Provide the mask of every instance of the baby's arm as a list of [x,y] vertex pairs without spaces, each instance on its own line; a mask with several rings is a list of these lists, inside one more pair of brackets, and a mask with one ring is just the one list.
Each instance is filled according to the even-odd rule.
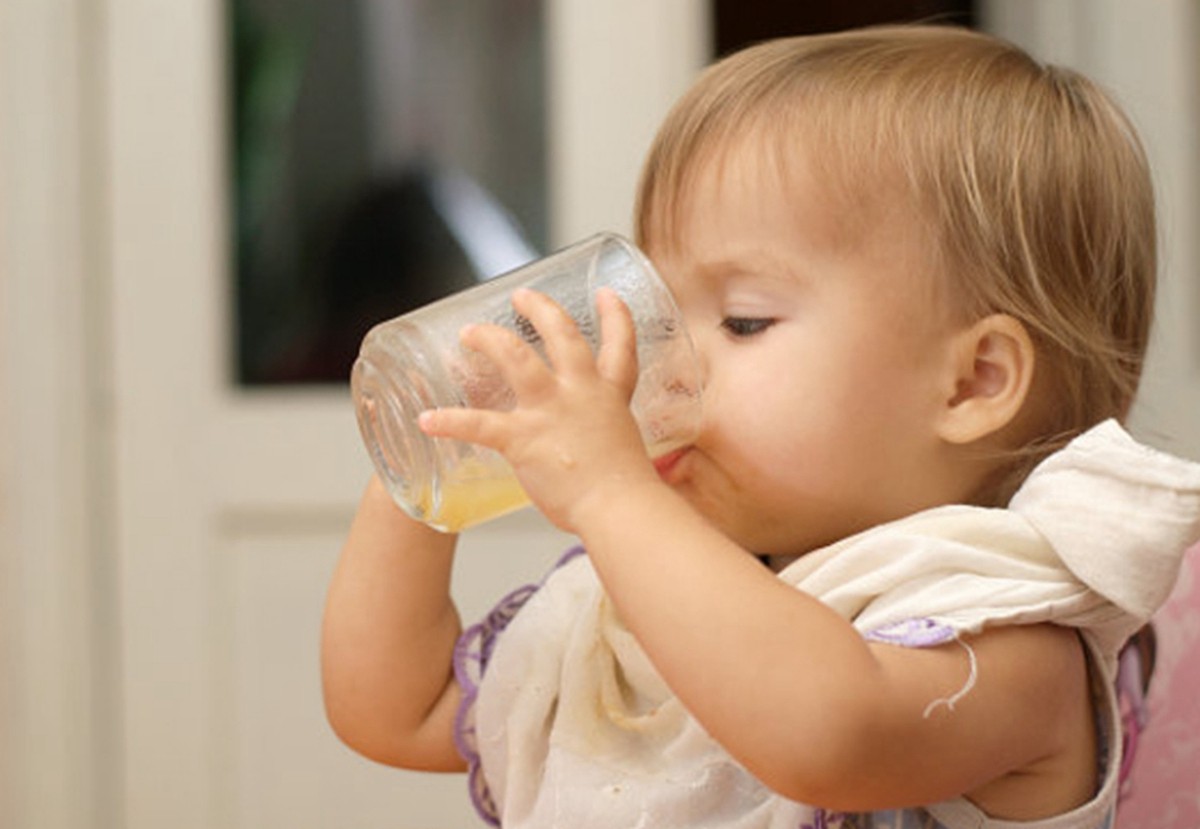
[[976,657],[975,686],[952,706],[930,706],[965,687],[972,670],[966,649],[956,643],[926,650],[871,644],[831,609],[774,577],[754,559],[704,525],[672,491],[649,485],[596,496],[595,515],[579,515],[581,535],[610,596],[666,681],[706,730],[765,783],[793,799],[851,812],[932,803],[967,793],[994,815],[1014,819],[1045,817],[1081,804],[1093,794],[1096,780],[1085,662],[1075,633],[1049,626],[1013,627],[987,632],[969,641]]
[[324,616],[321,655],[326,714],[336,733],[347,745],[369,758],[391,765],[432,770],[462,770],[466,766],[453,745],[453,722],[460,695],[452,670],[452,651],[460,630],[460,620],[448,592],[456,537],[437,532],[407,517],[393,502],[377,478],[373,477],[363,496],[331,582]]
[[[774,790],[803,802],[854,811],[928,803],[967,793],[1009,818],[1039,817],[1077,804],[1094,779],[1094,755],[1089,755],[1085,667],[1079,644],[1072,633],[1043,626],[989,632],[972,641],[977,658],[976,686],[951,709],[941,707],[924,716],[930,703],[961,690],[971,673],[966,650],[955,643],[926,651],[871,644],[829,607],[785,584],[715,528],[659,479],[641,447],[627,408],[636,363],[628,314],[610,298],[600,300],[604,345],[595,359],[560,310],[535,295],[517,294],[513,303],[543,334],[551,366],[501,329],[472,329],[463,340],[498,363],[518,393],[518,407],[510,413],[444,410],[422,417],[426,432],[488,444],[509,458],[534,502],[561,528],[580,535],[611,599],[672,690],[712,736]],[[1082,756],[1087,769],[1063,771]]]

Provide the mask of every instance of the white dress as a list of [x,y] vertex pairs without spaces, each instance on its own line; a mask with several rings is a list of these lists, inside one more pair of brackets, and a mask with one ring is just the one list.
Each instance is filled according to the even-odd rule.
[[[483,817],[507,829],[685,827],[697,829],[818,829],[825,826],[887,827],[1043,827],[1047,829],[1087,829],[1110,826],[1116,798],[1120,727],[1113,691],[1118,651],[1129,635],[1147,622],[1171,590],[1183,550],[1200,536],[1200,466],[1139,445],[1111,420],[1085,433],[1036,468],[1005,510],[947,505],[872,529],[794,560],[779,571],[779,578],[825,602],[870,639],[917,647],[942,644],[990,626],[1050,622],[1079,629],[1092,655],[1103,771],[1095,799],[1077,810],[1049,820],[1018,824],[989,819],[964,798],[909,811],[840,816],[776,795],[745,770],[685,711],[616,614],[585,554],[570,552],[542,584],[515,591],[483,622],[466,631],[456,654],[456,670],[466,693],[458,724],[459,748],[471,763],[472,793]],[[975,682],[973,673],[959,692],[930,706],[951,705]]]

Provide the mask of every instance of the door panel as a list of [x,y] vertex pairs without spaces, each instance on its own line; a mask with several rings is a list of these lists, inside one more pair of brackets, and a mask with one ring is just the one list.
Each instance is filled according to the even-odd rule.
[[[366,761],[337,744],[322,714],[317,643],[325,588],[345,526],[343,521],[330,521],[325,527],[309,522],[233,526],[222,536],[213,586],[217,674],[214,678],[217,732],[214,749],[220,776],[216,804],[226,810],[216,826],[469,826],[476,822],[461,775],[430,775],[385,768]],[[538,578],[568,540],[544,531],[530,515],[504,519],[488,528],[485,536],[466,539],[458,559],[456,599],[465,620],[481,617],[499,597],[494,591]]]
[[[426,775],[383,769],[352,754],[338,743],[324,721],[318,674],[318,630],[327,581],[369,470],[346,390],[237,390],[230,385],[230,312],[225,178],[222,7],[216,0],[111,0],[102,25],[104,160],[109,315],[102,326],[112,337],[112,508],[119,614],[119,745],[113,756],[123,758],[122,825],[129,829],[315,826],[469,826],[475,821],[461,776]],[[563,244],[575,230],[626,229],[637,165],[657,119],[702,60],[701,5],[687,0],[647,4],[632,0],[604,4],[553,0],[548,11],[550,34],[579,75],[551,66],[553,88],[575,104],[551,113],[554,244]],[[569,541],[528,510],[470,532],[461,545],[455,591],[465,620],[479,616],[515,584],[538,578]],[[609,59],[590,26],[625,32],[624,67],[640,81],[614,90],[597,81]],[[580,131],[571,119],[587,116],[589,129]]]

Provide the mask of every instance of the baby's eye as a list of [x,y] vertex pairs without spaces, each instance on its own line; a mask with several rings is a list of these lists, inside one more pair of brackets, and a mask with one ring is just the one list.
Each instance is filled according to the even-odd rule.
[[736,338],[750,337],[764,331],[777,321],[773,318],[727,317],[722,320],[721,326],[731,335]]

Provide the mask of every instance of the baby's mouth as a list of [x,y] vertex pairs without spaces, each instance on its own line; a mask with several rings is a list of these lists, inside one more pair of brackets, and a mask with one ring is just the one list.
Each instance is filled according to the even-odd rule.
[[682,447],[665,454],[653,460],[654,467],[662,479],[669,481],[672,472],[676,467],[681,459],[690,451],[690,447]]

